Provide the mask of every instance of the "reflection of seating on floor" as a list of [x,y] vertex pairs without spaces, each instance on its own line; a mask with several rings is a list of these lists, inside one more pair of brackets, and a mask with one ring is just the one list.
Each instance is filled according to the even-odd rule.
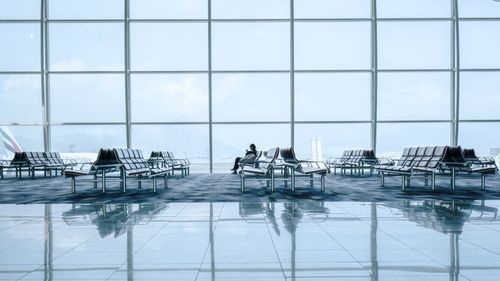
[[329,169],[325,163],[321,161],[305,160],[298,160],[295,155],[293,147],[288,148],[280,149],[280,153],[284,162],[285,170],[286,168],[284,180],[287,181],[288,179],[287,175],[290,174],[291,187],[292,191],[295,191],[296,182],[296,177],[309,177],[310,187],[313,187],[314,179],[314,175],[320,175],[320,181],[321,191],[325,191],[325,177],[329,170]]
[[318,202],[312,201],[308,202],[302,201],[298,201],[296,202],[287,202],[283,203],[284,210],[282,210],[281,219],[285,229],[290,233],[294,234],[296,230],[299,225],[303,220],[304,215],[312,215],[314,219],[314,224],[322,220],[325,221],[329,217],[330,210],[324,206],[324,202]]
[[379,172],[381,176],[381,186],[385,186],[385,177],[390,176],[401,176],[401,185],[403,192],[410,184],[410,178],[415,177],[424,177],[426,187],[428,184],[428,177],[430,176],[432,190],[435,190],[435,182],[436,176],[449,177],[450,179],[452,191],[455,189],[455,181],[457,173],[462,172],[466,172],[470,174],[479,174],[481,179],[481,190],[485,190],[485,183],[486,175],[496,173],[497,169],[496,165],[486,164],[479,166],[473,162],[468,162],[464,156],[463,150],[460,146],[456,147],[444,146],[437,146],[435,147],[419,147],[405,148],[401,157],[397,162],[395,166],[377,166],[375,167]]
[[[387,207],[401,210],[403,216],[423,227],[429,228],[446,234],[451,233],[460,234],[466,221],[472,220],[479,220],[483,219],[488,220],[495,220],[498,210],[497,208],[486,206],[484,202],[479,203],[472,201],[459,200],[451,201],[440,201],[428,200],[421,202],[406,200],[396,203],[385,203]],[[479,213],[479,215],[474,217],[474,213]]]
[[275,202],[266,202],[250,201],[246,202],[244,201],[239,203],[239,215],[248,223],[262,223],[264,218],[268,223],[270,223],[272,227],[276,234],[280,235],[279,225],[278,224],[275,215]]
[[150,221],[157,215],[165,210],[169,206],[166,204],[103,204],[93,205],[83,204],[81,205],[74,205],[70,210],[63,212],[62,216],[64,221],[69,225],[80,225],[95,224],[100,235],[103,238],[111,234],[117,237],[127,232],[127,230],[135,225],[142,224],[146,224]]

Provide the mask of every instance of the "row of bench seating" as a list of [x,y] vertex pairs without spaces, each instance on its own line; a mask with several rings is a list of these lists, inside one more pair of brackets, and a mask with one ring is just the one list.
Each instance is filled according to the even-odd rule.
[[71,192],[76,194],[76,178],[88,176],[93,176],[88,181],[94,182],[94,188],[97,188],[97,183],[101,181],[102,189],[102,193],[106,192],[106,186],[107,178],[116,178],[115,174],[119,173],[118,179],[123,192],[127,192],[127,181],[131,179],[138,181],[138,188],[142,188],[142,181],[151,179],[154,193],[157,189],[157,178],[162,177],[164,184],[164,188],[168,188],[168,176],[176,169],[181,170],[182,176],[189,174],[189,161],[185,159],[175,159],[172,153],[164,151],[158,152],[152,152],[150,157],[147,161],[143,156],[141,150],[135,149],[115,149],[100,149],[96,161],[92,163],[89,169],[83,170],[84,169],[76,170],[66,171],[65,176],[71,178]]
[[351,172],[351,174],[355,173],[360,175],[363,174],[365,169],[369,169],[372,175],[374,165],[379,164],[379,159],[375,155],[374,150],[345,150],[341,157],[335,157],[327,159],[326,163],[331,169],[332,167],[335,175],[338,167],[340,170],[341,174],[345,174],[349,169]]
[[36,171],[43,171],[46,177],[48,173],[50,176],[54,171],[56,175],[60,173],[62,175],[64,171],[69,167],[75,166],[73,163],[65,163],[58,152],[16,152],[12,160],[0,163],[0,178],[3,179],[5,170],[14,169],[16,173],[16,177],[22,178],[22,171],[27,171],[30,176],[35,177]]
[[405,148],[401,157],[394,166],[375,166],[381,176],[381,186],[385,186],[385,177],[390,176],[401,176],[401,186],[403,191],[410,186],[410,178],[420,176],[425,177],[425,185],[428,185],[428,177],[431,176],[431,184],[432,190],[435,190],[435,183],[436,175],[450,177],[452,190],[455,189],[456,174],[459,172],[476,173],[480,175],[481,179],[481,190],[485,190],[485,176],[496,172],[497,168],[494,164],[482,162],[476,157],[473,150],[468,150],[467,155],[470,161],[468,161],[464,154],[464,150],[460,146],[456,147],[446,146],[437,146],[433,147],[417,147]]
[[[298,160],[296,157],[293,147],[281,149],[277,147],[268,150],[267,152],[263,153],[263,157],[259,157],[254,161],[254,165],[244,165],[240,173],[240,179],[241,191],[244,192],[246,187],[245,182],[248,179],[266,180],[267,186],[271,186],[271,192],[275,191],[275,183],[276,175],[275,171],[282,169],[284,172],[282,178],[286,187],[288,180],[290,180],[292,193],[295,191],[296,183],[296,177],[308,177],[310,181],[310,187],[313,187],[314,179],[314,175],[320,175],[321,191],[325,191],[325,177],[329,170],[325,163],[320,161]],[[277,158],[281,155],[281,159]]]
[[187,159],[180,159],[176,158],[172,152],[166,151],[152,151],[149,160],[152,161],[156,162],[163,163],[163,165],[168,165],[172,170],[172,174],[174,174],[176,170],[181,172],[181,177],[183,177],[190,174],[190,168],[191,162]]

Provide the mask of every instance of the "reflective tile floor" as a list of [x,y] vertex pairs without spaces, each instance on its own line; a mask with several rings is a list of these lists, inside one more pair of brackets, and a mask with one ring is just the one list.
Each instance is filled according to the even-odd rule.
[[500,220],[497,216],[500,201],[403,201],[372,203],[304,201],[270,203],[252,202],[142,204],[0,205],[0,279],[9,280],[357,280],[500,280]]

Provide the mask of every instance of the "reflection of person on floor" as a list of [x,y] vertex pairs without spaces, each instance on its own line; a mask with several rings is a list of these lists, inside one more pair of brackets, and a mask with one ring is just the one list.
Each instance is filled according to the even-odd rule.
[[235,160],[233,168],[231,170],[235,175],[240,163],[252,163],[255,159],[257,157],[257,153],[255,144],[251,143],[249,147],[250,149],[251,150],[246,150],[246,153],[244,157],[237,157]]

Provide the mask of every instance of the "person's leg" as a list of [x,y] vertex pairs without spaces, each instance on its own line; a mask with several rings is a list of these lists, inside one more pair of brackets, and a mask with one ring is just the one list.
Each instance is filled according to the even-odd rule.
[[235,171],[237,170],[239,166],[239,162],[242,158],[241,157],[237,157],[236,159],[235,157],[235,162],[233,168],[231,170]]

